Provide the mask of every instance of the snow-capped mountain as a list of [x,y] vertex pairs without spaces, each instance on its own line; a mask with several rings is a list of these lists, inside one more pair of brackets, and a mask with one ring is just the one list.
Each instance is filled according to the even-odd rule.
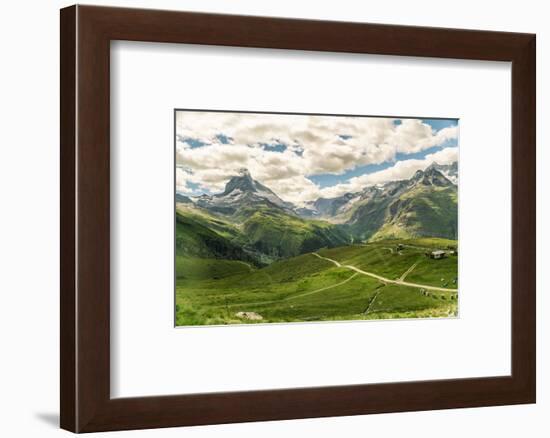
[[373,186],[369,186],[358,192],[347,193],[339,197],[331,198],[320,198],[305,205],[298,207],[289,202],[283,200],[270,189],[253,178],[247,169],[242,169],[228,181],[222,193],[211,195],[204,194],[197,197],[190,197],[176,193],[176,203],[193,203],[199,207],[215,212],[225,214],[232,214],[244,207],[250,207],[262,205],[281,209],[286,213],[305,218],[319,218],[330,219],[336,222],[346,222],[350,219],[348,214],[359,206],[375,200],[385,199],[401,195],[403,191],[411,189],[414,185],[419,184],[426,186],[445,187],[458,184],[458,162],[443,165],[433,162],[424,170],[419,170],[408,180],[391,181],[386,183]]
[[327,216],[329,217],[334,216],[346,210],[345,207],[351,205],[355,201],[360,199],[361,193],[347,193],[342,196],[335,198],[320,198],[315,201],[312,206],[318,213],[321,216]]
[[437,169],[438,165],[434,164],[429,166],[423,171],[419,169],[409,181],[416,183],[419,183],[425,185],[431,185],[443,187],[448,186],[453,184],[441,171]]
[[248,207],[262,205],[280,208],[290,213],[295,209],[294,204],[284,201],[271,190],[257,181],[253,179],[247,169],[241,169],[237,175],[232,177],[225,186],[225,190],[221,194],[209,195],[204,194],[191,200],[198,206],[213,211],[226,214],[233,214],[242,207]]
[[458,185],[458,162],[456,161],[449,164],[443,164],[443,165],[433,162],[426,170],[430,168],[434,168],[440,172],[449,180],[455,185]]
[[[424,170],[418,170],[410,179],[394,181],[367,187],[360,191],[329,199],[321,198],[300,208],[283,200],[269,188],[253,179],[249,172],[244,169],[228,180],[223,193],[190,197],[177,193],[176,197],[179,226],[192,231],[195,239],[203,243],[204,254],[236,253],[238,247],[252,260],[263,262],[311,251],[321,248],[343,245],[353,241],[364,241],[393,238],[409,238],[423,236],[457,239],[457,186],[439,170],[437,164],[432,164]],[[207,230],[224,230],[222,242],[214,238]],[[450,165],[441,169],[452,176],[457,167]]]
[[400,180],[387,182],[382,184],[365,187],[362,191],[351,193],[347,193],[339,197],[331,198],[320,198],[315,201],[308,204],[305,217],[336,218],[346,220],[345,215],[358,205],[367,203],[374,199],[381,199],[398,196],[405,190],[411,189],[414,185],[419,184],[426,186],[431,186],[444,187],[458,184],[458,163],[456,162],[449,164],[441,165],[434,162],[424,170],[418,170],[409,180]]
[[375,240],[387,238],[406,238],[424,236],[456,238],[457,232],[457,187],[438,170],[434,167],[428,167],[425,171],[419,170],[409,180],[393,181],[380,186],[372,186],[363,190],[358,200],[349,208],[329,220],[333,222],[345,224],[355,237],[362,240]]

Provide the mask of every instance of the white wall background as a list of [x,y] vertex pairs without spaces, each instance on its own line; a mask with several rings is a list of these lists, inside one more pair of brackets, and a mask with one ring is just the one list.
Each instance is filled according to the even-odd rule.
[[[1,25],[2,65],[0,69],[0,192],[2,203],[0,214],[0,413],[0,434],[10,437],[29,436],[47,437],[65,434],[58,429],[58,257],[58,203],[58,140],[59,9],[71,2],[28,0],[3,4]],[[545,3],[537,0],[509,1],[481,1],[401,0],[368,3],[348,0],[314,2],[307,0],[232,0],[172,0],[106,1],[96,0],[96,4],[263,15],[512,31],[537,33],[538,79],[538,326],[538,405],[288,421],[116,433],[123,436],[254,437],[306,436],[331,437],[335,436],[362,437],[366,434],[384,436],[460,437],[486,434],[503,438],[519,436],[546,437],[550,429],[547,417],[550,407],[549,347],[546,338],[550,333],[550,323],[544,316],[550,308],[550,301],[544,291],[550,287],[549,279],[544,277],[544,268],[550,260],[543,250],[550,245],[550,233],[541,225],[550,219],[550,204],[542,189],[550,186],[550,174],[544,172],[550,163],[550,152],[541,146],[550,141],[550,132],[543,123],[550,117],[550,85],[543,79],[550,77],[550,31]]]

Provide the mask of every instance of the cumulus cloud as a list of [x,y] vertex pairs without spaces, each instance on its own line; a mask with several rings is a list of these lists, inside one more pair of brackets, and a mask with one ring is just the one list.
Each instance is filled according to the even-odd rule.
[[[325,174],[341,175],[354,168],[370,164],[380,164],[394,161],[397,153],[410,154],[445,144],[449,140],[457,138],[459,129],[455,126],[435,131],[430,126],[417,119],[404,119],[397,123],[394,119],[386,118],[285,115],[277,114],[253,114],[181,111],[176,114],[176,164],[181,171],[179,187],[186,188],[188,181],[197,184],[201,189],[212,192],[221,191],[227,181],[238,169],[246,167],[256,179],[269,186],[284,199],[298,203],[313,199],[324,192],[306,177]],[[403,160],[395,164],[395,175],[405,174]],[[352,178],[346,184],[354,186],[365,181]],[[334,192],[339,192],[345,184],[330,189]]]
[[407,154],[408,153],[419,152],[426,149],[443,144],[448,140],[458,138],[458,126],[444,128],[434,133],[429,125],[424,123],[420,120],[416,119],[404,119],[401,124],[397,126],[393,133],[390,135],[389,142],[395,145],[398,152]]
[[330,198],[341,196],[346,193],[359,191],[365,187],[378,184],[382,184],[391,181],[405,180],[410,178],[419,170],[423,170],[434,162],[440,164],[449,164],[458,160],[458,147],[448,147],[434,153],[426,155],[424,159],[416,159],[402,160],[397,162],[392,166],[382,170],[349,179],[347,182],[319,190],[322,197]]

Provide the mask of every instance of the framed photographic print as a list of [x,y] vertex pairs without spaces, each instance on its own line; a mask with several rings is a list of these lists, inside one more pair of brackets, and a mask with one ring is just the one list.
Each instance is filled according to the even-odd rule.
[[61,10],[61,428],[84,432],[529,403],[535,403],[535,35],[526,34],[83,6],[72,6]]

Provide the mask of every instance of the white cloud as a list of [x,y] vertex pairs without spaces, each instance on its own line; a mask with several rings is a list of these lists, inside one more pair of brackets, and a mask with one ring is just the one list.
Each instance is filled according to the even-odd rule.
[[[322,191],[306,177],[323,174],[341,174],[358,166],[383,163],[394,160],[397,153],[408,154],[424,150],[443,144],[450,139],[458,138],[458,127],[449,127],[436,132],[429,126],[416,119],[403,119],[400,124],[394,123],[394,119],[366,117],[305,116],[272,114],[249,114],[181,111],[176,114],[176,131],[178,138],[176,146],[176,163],[183,170],[179,180],[192,182],[212,192],[221,191],[227,181],[238,169],[246,167],[256,179],[269,186],[284,199],[300,203],[330,191],[339,192],[346,184],[351,187],[364,182],[364,179],[352,179],[345,184]],[[395,163],[394,175],[406,174],[405,166],[414,167],[413,163],[406,164]],[[284,151],[266,150],[265,144],[284,146]],[[225,144],[219,137],[220,133],[229,138],[230,144]],[[206,145],[199,147],[185,139],[199,141]],[[383,178],[379,175],[371,178]]]
[[291,202],[301,207],[306,202],[315,200],[319,198],[321,194],[319,187],[309,179],[303,176],[297,176],[282,180],[273,180],[268,186],[283,199]]
[[326,198],[337,197],[349,192],[357,192],[367,186],[393,181],[409,179],[413,176],[416,171],[424,169],[434,162],[441,164],[448,164],[458,160],[458,147],[449,147],[432,154],[428,154],[424,159],[414,159],[398,161],[395,165],[386,169],[352,178],[345,183],[326,188],[320,190],[321,195]]
[[458,147],[447,147],[437,152],[430,154],[426,155],[425,161],[434,162],[438,164],[449,164],[459,160],[459,151]]
[[396,146],[398,152],[407,154],[421,151],[436,146],[443,144],[447,140],[458,138],[458,126],[448,127],[442,129],[434,133],[430,126],[417,119],[405,119],[398,125],[390,136],[388,141]]

